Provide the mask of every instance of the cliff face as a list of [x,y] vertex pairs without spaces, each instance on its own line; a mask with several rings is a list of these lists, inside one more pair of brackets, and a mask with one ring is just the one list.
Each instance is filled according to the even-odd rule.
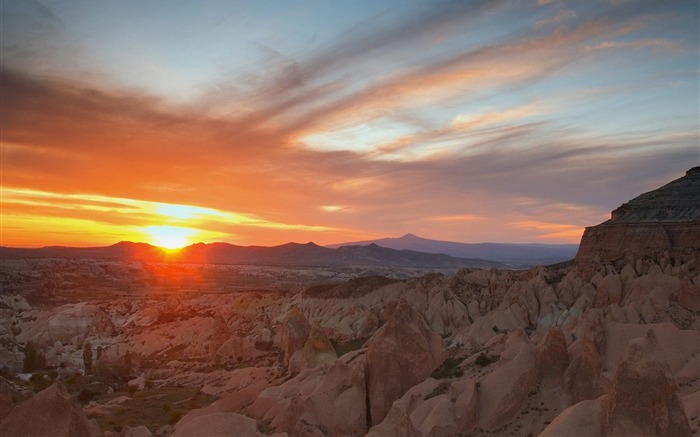
[[688,171],[686,175],[658,189],[641,195],[624,204],[612,212],[611,219],[599,225],[586,228],[577,255],[577,259],[599,256],[603,261],[621,257],[628,253],[638,254],[658,250],[677,250],[700,249],[700,167],[694,167]]

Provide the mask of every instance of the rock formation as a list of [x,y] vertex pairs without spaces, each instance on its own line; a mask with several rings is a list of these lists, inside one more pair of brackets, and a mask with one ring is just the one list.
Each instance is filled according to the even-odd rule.
[[4,437],[50,436],[55,437],[93,437],[98,434],[78,405],[72,403],[65,387],[60,381],[13,408],[0,425],[0,434]]
[[603,428],[607,435],[624,436],[653,435],[690,436],[691,432],[677,388],[669,367],[658,344],[657,336],[650,329],[644,337],[630,341],[618,367],[604,406]]
[[[516,271],[466,269],[450,275],[435,273],[404,280],[363,278],[336,284],[323,282],[359,275],[357,268],[342,278],[324,271],[295,292],[287,282],[290,268],[231,267],[235,279],[243,268],[260,275],[280,278],[280,290],[212,289],[178,293],[177,299],[141,292],[97,296],[88,303],[64,305],[70,294],[35,309],[31,304],[37,279],[62,268],[62,260],[0,261],[0,282],[25,280],[26,290],[0,295],[0,358],[21,365],[26,343],[32,339],[56,368],[37,369],[36,375],[18,374],[9,363],[0,376],[0,416],[10,413],[0,425],[0,435],[42,435],[51,420],[51,434],[92,435],[91,426],[60,384],[34,395],[34,391],[54,377],[63,381],[75,398],[94,396],[84,410],[100,420],[105,437],[148,432],[144,425],[159,437],[188,435],[361,436],[449,437],[460,435],[686,435],[700,432],[700,249],[693,249],[692,238],[674,239],[680,224],[694,226],[698,205],[695,192],[698,170],[693,168],[685,178],[634,200],[613,214],[612,222],[588,231],[579,259],[571,263]],[[162,281],[177,265],[144,265],[137,272],[116,262],[106,266],[89,260],[70,262],[76,273],[125,269],[125,284],[134,276],[160,271]],[[94,374],[79,375],[84,342],[100,350]],[[120,421],[131,407],[156,412],[161,423]],[[668,244],[644,236],[644,226],[663,227]],[[217,264],[211,285],[226,283],[226,267]],[[618,224],[631,239],[615,239]],[[137,393],[127,396],[130,385]]]
[[293,378],[278,386],[268,388],[262,392],[248,410],[251,415],[261,421],[268,421],[276,430],[288,432],[293,436],[319,436],[328,435],[351,436],[363,436],[367,429],[366,355],[364,351],[358,351],[345,355],[331,364],[327,364],[311,369],[306,369]]
[[[280,334],[280,341],[284,355],[284,364],[299,368],[301,359],[300,353],[293,359],[295,353],[303,348],[311,329],[310,325],[300,308],[295,305],[288,312],[283,319]],[[299,360],[299,363],[289,363],[293,360]]]
[[236,413],[218,413],[195,418],[176,430],[171,437],[224,437],[228,436],[251,437],[260,437],[263,435],[258,433],[255,420]]
[[687,171],[686,175],[660,188],[636,197],[612,212],[611,219],[599,225],[587,228],[582,238],[577,259],[589,258],[598,255],[601,259],[609,260],[621,257],[628,253],[644,253],[649,251],[695,249],[700,248],[700,167],[695,167]]
[[324,363],[330,363],[334,361],[338,358],[336,352],[328,338],[318,324],[314,324],[311,328],[309,334],[302,350],[301,365],[301,369],[308,368],[312,368]]
[[404,301],[399,301],[389,313],[387,321],[368,342],[367,348],[368,384],[370,395],[370,405],[371,423],[376,424],[383,420],[394,401],[402,396],[410,388],[430,375],[447,357],[445,347],[439,335],[430,330],[423,318],[419,313]]

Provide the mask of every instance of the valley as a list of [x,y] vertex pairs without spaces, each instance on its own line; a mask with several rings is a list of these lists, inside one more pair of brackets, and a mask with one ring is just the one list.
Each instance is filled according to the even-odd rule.
[[[699,234],[698,218],[670,217],[662,226],[683,228],[684,239],[647,238],[645,220],[625,222],[627,238],[621,242],[605,236],[620,234],[607,223],[588,229],[576,260],[519,270],[381,265],[309,266],[191,263],[85,257],[3,256],[0,265],[0,358],[0,433],[4,436],[51,435],[82,436],[336,436],[681,435],[700,435],[700,255],[693,239]],[[677,198],[685,206],[688,198],[673,187],[697,187],[700,173],[691,169],[682,182],[669,184],[649,197],[673,210]],[[616,243],[595,248],[598,240]],[[634,208],[641,201],[632,201],[625,208]]]

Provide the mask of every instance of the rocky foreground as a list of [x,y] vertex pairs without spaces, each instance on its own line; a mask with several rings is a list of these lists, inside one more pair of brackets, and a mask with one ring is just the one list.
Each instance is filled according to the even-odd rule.
[[[408,436],[507,435],[687,435],[700,432],[700,260],[696,251],[625,257],[614,261],[590,260],[528,271],[464,270],[453,276],[431,275],[407,281],[366,278],[335,285],[311,287],[294,295],[271,292],[241,292],[161,299],[99,299],[51,308],[31,306],[22,295],[2,296],[2,335],[4,371],[1,435],[174,435]],[[20,369],[24,349],[30,343],[46,358],[45,367],[35,371],[49,387],[35,395],[12,375]],[[161,409],[177,410],[181,415],[161,425],[144,416],[141,423],[128,414],[131,405],[143,401],[142,393],[153,397]],[[163,394],[173,387],[197,391],[178,406]],[[85,344],[100,355],[86,372]],[[69,393],[77,377],[91,379],[81,392]],[[206,395],[200,406],[194,401]]]
[[464,269],[454,275],[432,274],[408,280],[375,276],[307,286],[292,292],[283,287],[261,290],[226,289],[230,281],[225,269],[206,270],[172,266],[56,260],[3,260],[0,272],[4,292],[0,297],[0,434],[4,436],[352,436],[469,436],[473,435],[560,436],[681,436],[700,434],[700,174],[695,168],[683,178],[634,200],[614,213],[611,221],[587,230],[576,261],[523,271]]

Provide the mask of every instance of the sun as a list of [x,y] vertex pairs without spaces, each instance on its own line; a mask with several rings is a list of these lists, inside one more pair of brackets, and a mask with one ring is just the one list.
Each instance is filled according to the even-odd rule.
[[150,226],[145,229],[149,237],[151,244],[170,250],[179,249],[192,243],[190,238],[198,232],[197,230],[190,228],[171,226]]

